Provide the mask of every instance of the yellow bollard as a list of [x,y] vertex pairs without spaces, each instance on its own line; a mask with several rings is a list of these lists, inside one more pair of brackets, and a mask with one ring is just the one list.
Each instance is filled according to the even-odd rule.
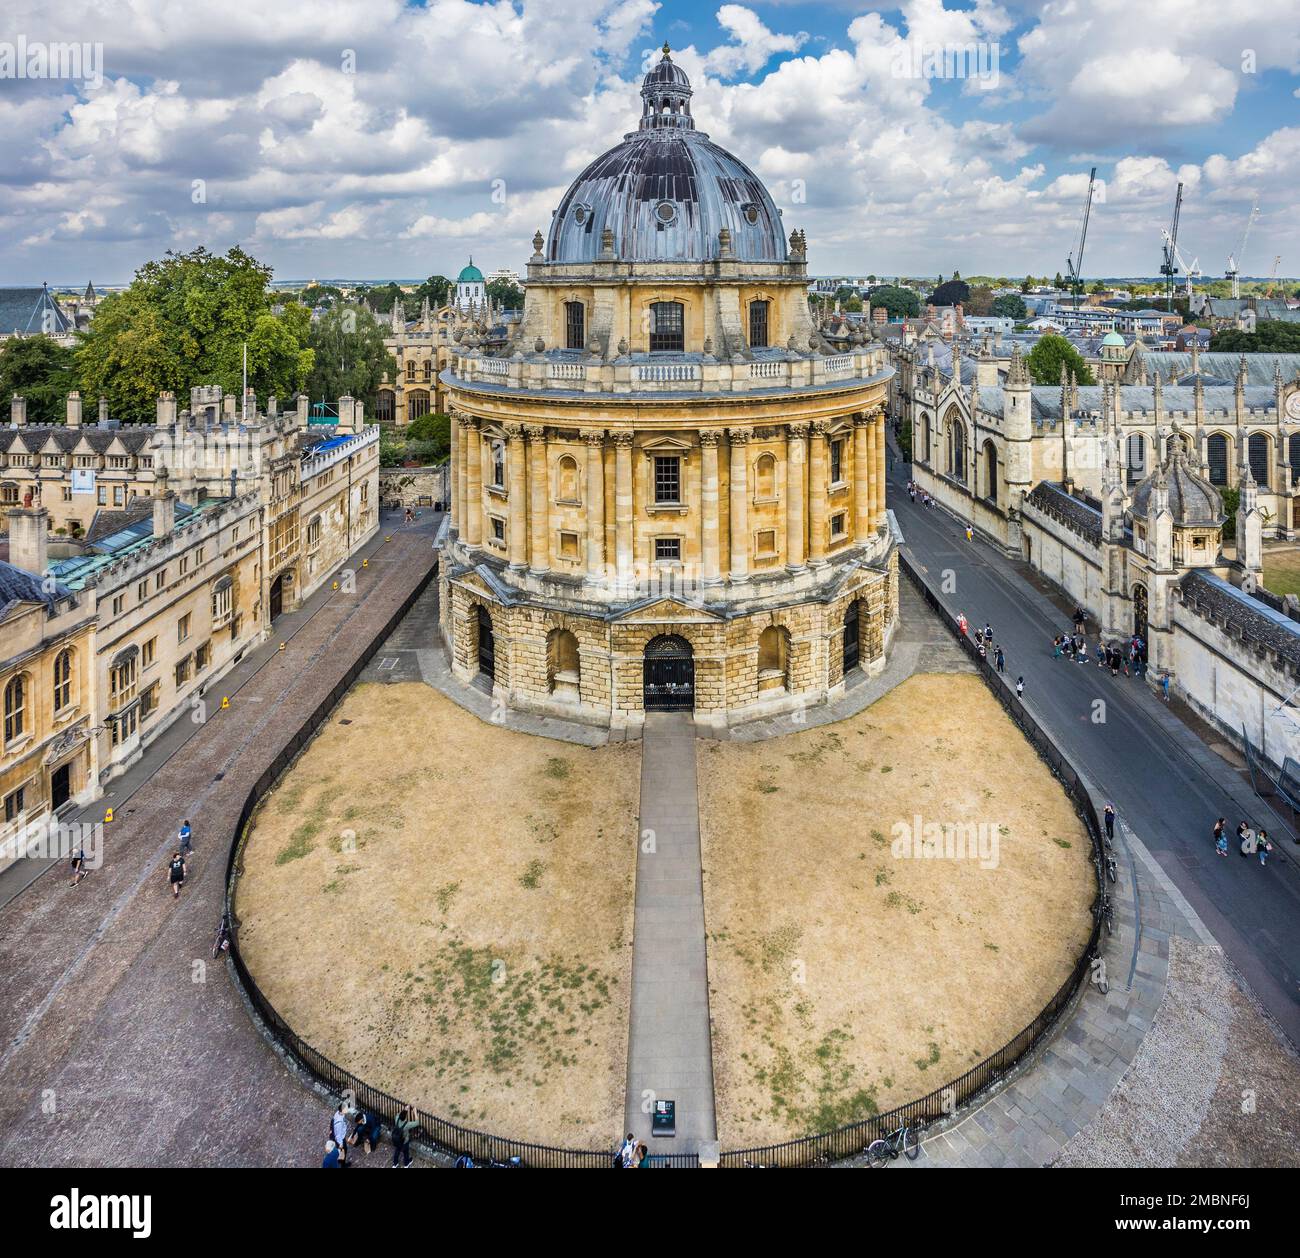
[[220,705],[222,709],[228,709],[230,706],[230,702],[229,697],[223,697]]
[[113,810],[110,806],[106,811],[104,819],[104,823],[113,823]]
[[337,580],[332,582],[332,587],[331,587],[333,591],[338,591],[339,587],[339,584]]
[[368,568],[368,558],[364,558],[362,562],[362,568]]
[[280,642],[278,649],[282,653],[286,648],[286,642]]

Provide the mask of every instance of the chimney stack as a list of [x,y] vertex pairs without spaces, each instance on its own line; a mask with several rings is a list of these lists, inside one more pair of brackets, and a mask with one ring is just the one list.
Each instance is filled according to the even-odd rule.
[[25,425],[27,420],[26,407],[26,400],[24,396],[14,394],[11,401],[11,422],[13,426],[21,427]]
[[109,419],[109,403],[106,397],[101,395],[98,399],[98,422],[100,426],[106,427]]
[[174,426],[177,413],[176,408],[177,404],[174,392],[170,391],[164,391],[159,394],[156,407],[156,422],[158,427],[170,429]]
[[82,421],[82,400],[79,391],[72,391],[67,394],[66,405],[66,423],[68,427],[80,428]]
[[223,420],[230,421],[236,418],[235,398],[231,395],[223,395],[221,400],[222,408],[222,416]]
[[9,551],[9,563],[37,576],[44,576],[47,566],[49,513],[42,507],[12,508],[8,513]]
[[157,540],[167,537],[172,532],[175,516],[175,493],[169,489],[167,468],[160,465],[156,468],[153,492],[153,518],[152,537]]
[[299,427],[306,429],[309,424],[309,399],[307,395],[301,392],[296,395],[295,401],[296,405],[297,417],[296,422]]
[[340,432],[352,433],[356,431],[354,423],[355,400],[349,396],[339,398],[338,407],[338,425]]

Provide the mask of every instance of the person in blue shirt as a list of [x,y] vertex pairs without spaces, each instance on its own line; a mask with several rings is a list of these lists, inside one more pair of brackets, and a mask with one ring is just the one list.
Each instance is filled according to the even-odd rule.
[[321,1168],[337,1168],[341,1166],[339,1151],[338,1147],[333,1140],[327,1140],[325,1148],[325,1153],[321,1163]]
[[192,831],[189,820],[186,818],[178,832],[179,850],[183,856],[190,854],[193,850],[192,837]]

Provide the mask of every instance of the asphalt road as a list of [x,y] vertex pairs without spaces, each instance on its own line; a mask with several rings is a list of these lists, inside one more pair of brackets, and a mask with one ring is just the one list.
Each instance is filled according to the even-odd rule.
[[[1069,629],[1069,617],[1034,585],[1025,566],[978,540],[967,543],[962,526],[940,508],[913,506],[905,492],[907,465],[894,461],[889,502],[905,538],[904,552],[938,584],[941,572],[951,569],[954,589],[943,597],[950,613],[965,612],[973,631],[988,622],[1004,650],[1009,678],[1025,676],[1027,709],[1055,738],[1077,768],[1115,806],[1209,928],[1266,1009],[1297,1045],[1300,1041],[1300,853],[1268,805],[1254,796],[1244,775],[1204,748],[1190,728],[1174,720],[1145,683],[1053,657],[1051,638]],[[1211,830],[1217,816],[1228,818],[1230,836],[1244,816],[1276,836],[1268,867],[1240,856],[1233,844],[1226,859],[1214,854]],[[960,734],[977,751],[980,731],[967,729]],[[1105,700],[1104,722],[1094,722],[1094,701]]]

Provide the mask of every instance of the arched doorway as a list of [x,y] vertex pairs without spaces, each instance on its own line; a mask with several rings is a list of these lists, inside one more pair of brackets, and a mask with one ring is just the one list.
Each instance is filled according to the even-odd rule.
[[1148,594],[1145,586],[1138,584],[1133,587],[1134,627],[1133,633],[1142,640],[1143,656],[1145,657],[1148,629]]
[[843,672],[846,676],[854,668],[858,666],[860,658],[860,634],[861,604],[860,600],[854,600],[845,611],[843,634]]
[[284,601],[284,589],[286,574],[282,573],[274,579],[270,588],[269,615],[272,623],[282,614]]
[[656,636],[646,645],[643,668],[643,702],[646,710],[692,710],[694,705],[694,668],[692,647],[684,638],[674,634]]
[[480,604],[477,608],[478,657],[479,673],[490,680],[495,680],[495,644],[491,618],[485,607]]

